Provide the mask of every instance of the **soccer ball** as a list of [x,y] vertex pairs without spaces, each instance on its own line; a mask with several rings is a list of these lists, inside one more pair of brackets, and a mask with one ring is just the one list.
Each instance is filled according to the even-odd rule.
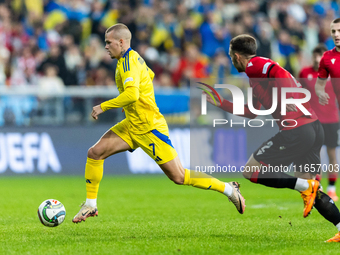
[[60,201],[53,199],[48,199],[41,203],[41,204],[38,209],[38,216],[42,224],[49,227],[54,227],[60,225],[64,220],[66,215],[66,211],[64,206]]

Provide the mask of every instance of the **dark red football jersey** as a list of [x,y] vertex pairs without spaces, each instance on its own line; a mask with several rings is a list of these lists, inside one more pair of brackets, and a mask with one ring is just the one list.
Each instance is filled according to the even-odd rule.
[[336,48],[331,49],[333,50],[326,51],[321,59],[318,72],[318,77],[322,79],[326,79],[330,76],[334,92],[338,101],[339,104],[340,100],[340,52],[337,51]]
[[[278,87],[278,104],[276,110],[272,113],[273,119],[280,119],[276,122],[281,130],[293,129],[290,127],[285,127],[280,124],[285,119],[285,126],[291,126],[295,125],[296,120],[297,124],[294,128],[316,121],[317,117],[315,113],[308,102],[302,105],[313,115],[305,115],[298,107],[296,112],[289,112],[285,115],[281,115],[281,88],[286,87],[302,87],[290,73],[270,59],[261,57],[254,57],[249,62],[246,68],[245,72],[249,78],[250,85],[253,89],[253,97],[266,109],[270,109],[272,105],[272,87]],[[303,98],[306,96],[302,93],[288,93],[287,98],[293,97],[294,98]],[[289,121],[289,119],[293,119],[294,121]]]
[[339,73],[340,67],[340,52],[337,51],[336,48],[331,49],[333,50],[326,51],[321,59],[318,72],[319,73],[318,77],[322,79],[327,79],[329,75],[332,78],[340,78],[340,71]]
[[318,77],[318,71],[315,71],[311,65],[310,67],[306,67],[301,70],[299,76],[300,82],[304,88],[308,89],[311,93],[311,98],[309,102],[312,108],[315,112],[319,119],[321,123],[326,124],[335,123],[339,122],[339,113],[338,108],[336,102],[336,98],[330,79],[326,84],[325,91],[330,97],[328,105],[322,105],[319,103],[319,99],[315,91],[315,84]]

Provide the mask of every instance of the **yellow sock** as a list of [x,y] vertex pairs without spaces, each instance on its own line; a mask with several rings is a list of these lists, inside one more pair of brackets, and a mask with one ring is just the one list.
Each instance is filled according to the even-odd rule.
[[185,172],[184,185],[190,185],[201,189],[205,189],[214,190],[223,193],[225,189],[225,183],[213,177],[201,172],[198,172],[187,169],[185,169]]
[[87,158],[87,160],[85,170],[86,188],[87,194],[87,198],[90,199],[96,199],[98,194],[99,184],[103,176],[103,166],[104,160],[96,160],[89,158]]

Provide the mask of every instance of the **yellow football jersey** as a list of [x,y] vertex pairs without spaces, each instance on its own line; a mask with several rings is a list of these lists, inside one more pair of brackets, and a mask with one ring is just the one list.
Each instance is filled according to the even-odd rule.
[[124,92],[127,87],[133,86],[138,88],[139,92],[139,99],[135,102],[123,107],[125,112],[126,117],[129,122],[129,131],[136,134],[142,134],[154,129],[166,123],[164,118],[156,104],[155,99],[153,85],[152,81],[154,77],[154,72],[149,68],[147,66],[143,58],[135,51],[129,48],[124,55],[124,56],[119,59],[116,69],[116,83],[120,94]]

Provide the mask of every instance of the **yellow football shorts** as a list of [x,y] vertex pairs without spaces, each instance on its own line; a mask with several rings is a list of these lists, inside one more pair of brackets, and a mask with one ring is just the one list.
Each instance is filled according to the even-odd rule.
[[169,133],[167,124],[165,122],[160,128],[152,130],[144,134],[134,134],[129,131],[128,126],[128,122],[125,118],[124,120],[118,123],[110,129],[127,143],[131,147],[132,151],[140,147],[145,152],[152,158],[160,165],[170,161],[177,156],[177,152],[172,145],[169,137]]

